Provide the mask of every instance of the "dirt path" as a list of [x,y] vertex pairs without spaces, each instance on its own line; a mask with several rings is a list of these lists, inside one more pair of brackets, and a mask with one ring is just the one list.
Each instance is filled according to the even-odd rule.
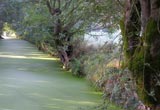
[[99,93],[94,92],[92,88],[90,88],[88,83],[84,79],[80,79],[72,76],[71,74],[66,72],[61,69],[59,64],[57,60],[48,56],[48,55],[38,51],[33,45],[25,41],[21,40],[0,40],[0,110],[84,110],[80,107],[85,108],[96,105],[100,101],[100,97]]

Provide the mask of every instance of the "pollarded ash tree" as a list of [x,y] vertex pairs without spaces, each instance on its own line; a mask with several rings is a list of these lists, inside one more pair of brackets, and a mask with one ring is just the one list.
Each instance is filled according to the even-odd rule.
[[47,8],[48,6],[49,11],[53,18],[53,22],[54,22],[52,27],[53,29],[52,31],[53,35],[52,35],[55,42],[56,48],[58,52],[60,58],[63,63],[65,68],[69,68],[68,67],[69,60],[73,57],[72,56],[73,47],[71,42],[73,38],[73,35],[78,33],[78,32],[86,30],[84,28],[88,26],[85,26],[91,22],[89,20],[93,19],[91,16],[92,12],[90,12],[90,9],[89,2],[88,2],[81,0],[46,0]]
[[[54,17],[54,19],[53,32],[54,39],[55,41],[55,45],[58,52],[60,58],[66,68],[67,68],[67,66],[69,62],[69,54],[71,54],[71,50],[69,50],[73,48],[72,47],[71,45],[66,45],[63,43],[68,43],[70,39],[71,35],[70,37],[69,32],[67,28],[65,30],[65,26],[64,28],[62,22],[62,18],[60,18],[60,16],[62,12],[61,5],[61,1],[59,0],[54,0],[52,5],[52,2],[49,0],[46,1],[50,14]],[[67,6],[67,3],[66,4]]]
[[125,14],[124,18],[121,22],[121,28],[123,36],[123,42],[125,58],[125,62],[124,65],[128,66],[130,70],[131,70],[133,74],[133,78],[135,79],[137,88],[137,91],[141,100],[146,104],[153,107],[153,109],[155,109],[154,107],[160,104],[160,48],[160,1],[158,0],[126,0],[125,10]]

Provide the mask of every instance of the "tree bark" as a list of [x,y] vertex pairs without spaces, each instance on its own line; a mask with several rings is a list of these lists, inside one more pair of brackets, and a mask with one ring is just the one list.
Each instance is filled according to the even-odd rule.
[[137,87],[137,91],[140,99],[146,104],[149,106],[153,107],[153,110],[154,110],[156,106],[160,104],[160,52],[160,30],[159,32],[160,26],[160,1],[158,0],[127,0],[126,5],[125,15],[124,19],[121,23],[121,30],[122,30],[125,60],[124,65],[126,65],[131,70],[133,74],[133,78],[135,79]]
[[126,56],[128,60],[132,60],[132,58],[131,58],[133,55],[135,51],[135,50],[139,43],[140,29],[141,28],[140,25],[139,15],[140,9],[140,4],[138,0],[127,0],[125,10],[124,24],[124,28],[122,29],[123,33],[124,49],[125,56]]
[[141,6],[141,29],[142,33],[144,33],[146,25],[147,25],[147,22],[150,16],[150,7],[151,9],[150,4],[150,0],[140,0]]
[[70,29],[66,29],[65,26],[63,26],[62,22],[59,16],[61,13],[61,9],[60,11],[61,5],[61,4],[60,0],[57,1],[58,3],[58,7],[56,8],[55,6],[56,2],[56,0],[54,1],[54,5],[52,8],[50,3],[48,0],[47,3],[46,3],[50,13],[51,13],[52,17],[53,15],[55,19],[54,20],[55,23],[54,24],[53,28],[52,32],[53,30],[53,35],[57,51],[58,51],[58,54],[61,60],[61,61],[64,65],[63,67],[66,69],[68,69],[69,62],[70,56],[71,58],[72,51],[70,47],[71,47],[73,46],[69,44],[71,36],[71,33],[70,35],[68,30]]

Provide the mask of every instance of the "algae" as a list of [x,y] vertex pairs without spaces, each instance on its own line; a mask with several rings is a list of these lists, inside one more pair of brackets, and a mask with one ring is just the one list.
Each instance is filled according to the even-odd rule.
[[[65,71],[61,69],[61,65],[58,59],[53,58],[41,52],[33,45],[25,41],[21,40],[1,40],[0,43],[0,101],[0,109],[5,110],[94,110],[95,107],[100,104],[101,100],[101,95],[102,93],[93,91],[94,90],[85,79],[81,78],[74,77],[70,72]],[[109,110],[114,110],[112,109],[118,110],[118,108],[112,104],[109,106]]]

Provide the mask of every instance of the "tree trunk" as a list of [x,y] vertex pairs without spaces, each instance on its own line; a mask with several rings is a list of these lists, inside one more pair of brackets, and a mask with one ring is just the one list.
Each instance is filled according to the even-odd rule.
[[[52,7],[49,0],[47,0],[46,3],[48,8],[51,15],[54,16],[55,19],[54,20],[55,24],[54,22],[53,30],[52,30],[55,43],[56,48],[59,56],[61,60],[61,62],[65,65],[63,66],[66,70],[67,68],[68,70],[69,60],[72,55],[72,47],[74,46],[70,45],[70,43],[71,35],[70,35],[68,30],[66,29],[65,28],[62,24],[62,22],[60,18],[61,12],[62,11],[64,11],[60,9],[61,7],[60,2],[61,4],[60,0],[56,1],[57,0],[54,0],[54,1],[53,5],[54,4]],[[58,7],[56,9],[55,5],[57,1],[58,3]]]
[[125,16],[121,23],[121,27],[123,38],[124,51],[125,59],[124,65],[128,67],[132,71],[133,75],[134,80],[135,79],[137,87],[137,92],[139,96],[140,99],[146,104],[153,107],[159,104],[160,104],[160,30],[159,32],[160,26],[160,1],[158,0],[127,0],[126,5]]
[[62,27],[61,20],[59,19],[57,19],[54,26],[54,30],[55,44],[60,58],[62,63],[63,63],[63,68],[68,69],[69,61],[69,60],[72,55],[72,47],[69,42],[70,42],[70,38],[71,36],[68,31],[63,29]]

